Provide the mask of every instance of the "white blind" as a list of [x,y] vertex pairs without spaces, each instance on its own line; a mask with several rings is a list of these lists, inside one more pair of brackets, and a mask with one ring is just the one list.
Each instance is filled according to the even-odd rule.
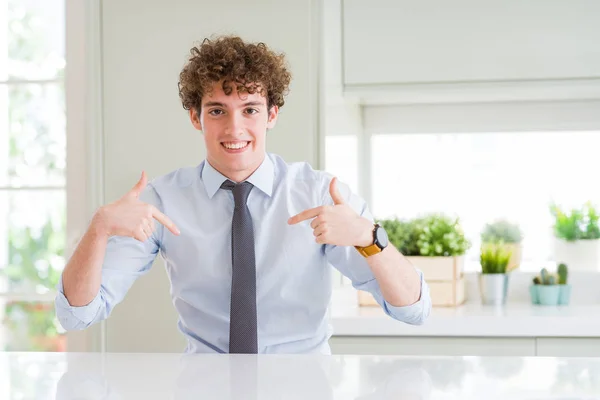
[[363,116],[364,132],[371,134],[407,133],[463,133],[478,132],[578,131],[600,130],[600,100],[583,101],[537,102],[487,103],[459,104],[430,104],[408,105],[365,106]]

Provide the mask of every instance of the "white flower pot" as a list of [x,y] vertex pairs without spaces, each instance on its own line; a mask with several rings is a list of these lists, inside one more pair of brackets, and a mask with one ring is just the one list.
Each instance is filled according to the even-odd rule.
[[509,274],[502,273],[496,274],[487,274],[479,273],[479,286],[482,303],[486,305],[494,305],[498,306],[506,304],[509,282]]
[[571,242],[556,238],[554,238],[554,258],[557,263],[565,263],[571,271],[600,271],[600,239],[588,240],[580,240]]

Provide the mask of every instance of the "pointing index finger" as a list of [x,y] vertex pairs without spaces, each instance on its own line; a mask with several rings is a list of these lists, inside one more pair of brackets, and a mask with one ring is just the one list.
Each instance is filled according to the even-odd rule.
[[320,206],[318,207],[306,210],[290,218],[288,221],[289,224],[295,224],[311,218],[317,217],[322,212],[323,208],[324,207]]
[[153,212],[152,213],[153,217],[159,222],[170,230],[173,234],[177,235],[181,234],[179,230],[171,220],[164,214],[154,207],[152,207]]

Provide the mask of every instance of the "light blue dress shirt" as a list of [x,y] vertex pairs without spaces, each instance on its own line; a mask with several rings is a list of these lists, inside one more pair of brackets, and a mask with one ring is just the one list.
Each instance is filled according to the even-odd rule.
[[[277,155],[267,154],[263,163],[247,180],[254,185],[248,199],[248,206],[254,222],[257,284],[258,353],[330,353],[328,341],[332,333],[328,320],[328,308],[332,292],[332,266],[350,279],[354,287],[371,293],[387,315],[405,323],[421,325],[430,312],[431,304],[428,287],[421,272],[421,298],[416,304],[396,308],[386,302],[367,262],[353,247],[316,244],[309,220],[293,225],[287,223],[290,217],[310,208],[333,203],[328,189],[332,175],[312,169],[308,163],[287,163]],[[62,326],[69,331],[83,329],[108,317],[115,306],[122,300],[136,279],[148,271],[159,253],[163,257],[171,285],[172,302],[179,315],[178,328],[187,337],[186,353],[228,352],[230,294],[232,269],[231,248],[231,227],[234,205],[232,192],[219,188],[226,178],[212,167],[206,160],[195,167],[182,168],[150,181],[139,199],[155,206],[172,220],[182,233],[177,237],[159,223],[152,237],[143,243],[131,238],[114,236],[109,239],[102,271],[102,280],[99,292],[87,306],[72,307],[64,295],[61,278],[55,303],[57,316]],[[338,189],[351,207],[363,217],[374,220],[365,202],[340,181]]]

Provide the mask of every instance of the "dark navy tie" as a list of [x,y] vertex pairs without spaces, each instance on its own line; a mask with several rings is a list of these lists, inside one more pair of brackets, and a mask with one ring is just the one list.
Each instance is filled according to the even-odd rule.
[[232,222],[232,280],[231,291],[230,324],[229,353],[244,353],[257,354],[257,318],[256,295],[256,274],[253,225],[247,202],[248,196],[253,187],[252,183],[246,182],[236,184],[228,180],[222,184],[221,188],[233,191],[235,205]]

